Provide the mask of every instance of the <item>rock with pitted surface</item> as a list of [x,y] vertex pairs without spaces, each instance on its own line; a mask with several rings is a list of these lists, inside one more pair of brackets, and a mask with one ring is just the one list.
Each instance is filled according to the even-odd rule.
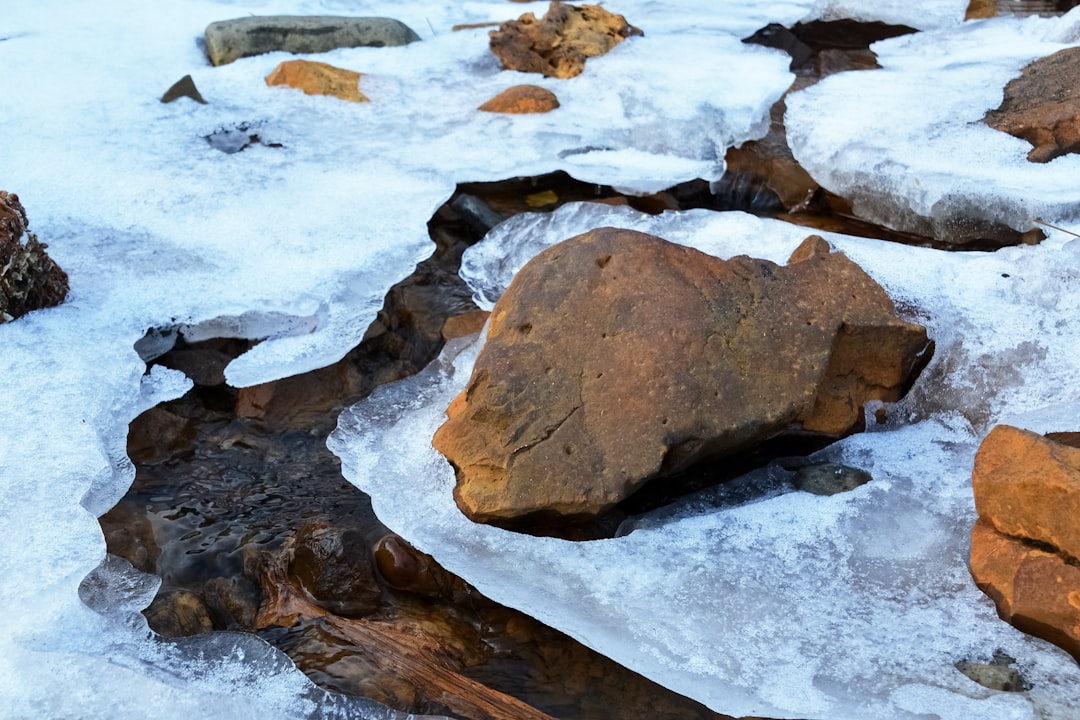
[[1039,59],[1023,68],[1021,76],[1009,82],[1004,91],[1004,99],[998,108],[987,113],[983,120],[990,126],[1028,141],[1034,146],[1027,156],[1029,161],[1043,163],[1065,154],[1080,152],[1080,83],[1076,82],[1080,74],[1080,48],[1073,47]]
[[453,401],[433,443],[457,469],[456,501],[467,516],[477,521],[524,526],[532,522],[574,522],[605,512],[653,478],[674,474],[700,459],[737,453],[793,428],[840,437],[862,427],[864,401],[899,399],[930,345],[924,328],[899,319],[886,292],[853,262],[817,237],[807,238],[785,266],[744,256],[724,260],[641,233],[604,227],[565,241],[536,256],[519,272],[493,310],[486,341],[464,392]]
[[251,16],[212,23],[205,30],[206,50],[212,65],[218,66],[230,63],[241,58],[277,51],[286,51],[294,54],[321,53],[340,48],[398,46],[420,40],[419,36],[409,27],[395,19],[380,17],[291,16]]
[[588,58],[604,54],[628,37],[642,34],[641,30],[629,24],[623,16],[611,13],[596,5],[569,5],[553,0],[546,15],[539,19],[532,13],[528,13],[515,20],[506,22],[490,33],[490,48],[499,58],[504,69],[542,73],[545,77],[570,78],[581,74]]
[[0,323],[10,321],[36,309],[54,306],[63,302],[69,289],[68,276],[46,253],[47,245],[38,241],[36,235],[27,231],[28,221],[26,213],[16,194],[0,191]]
[[369,102],[368,98],[360,91],[358,86],[361,76],[359,72],[337,67],[326,63],[297,59],[280,63],[265,79],[267,86],[285,86],[301,90],[308,95],[328,95],[352,102]]
[[1037,434],[1008,426],[996,426],[984,440],[976,456],[972,479],[979,519],[973,529],[970,560],[972,576],[979,587],[994,600],[999,616],[1023,631],[1056,643],[1080,661],[1080,535],[1076,521],[1080,507],[1080,449]]

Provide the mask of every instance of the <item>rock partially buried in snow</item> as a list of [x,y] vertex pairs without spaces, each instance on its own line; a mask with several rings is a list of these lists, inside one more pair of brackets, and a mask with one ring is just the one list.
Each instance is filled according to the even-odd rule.
[[1080,528],[1075,521],[1080,513],[1080,448],[1070,447],[1034,433],[1007,426],[996,426],[984,440],[976,456],[972,479],[979,519],[972,530],[971,571],[977,585],[995,601],[999,615],[1019,629],[1055,643],[1080,660],[1080,569],[1076,564],[1080,554]]
[[1028,141],[1034,146],[1027,156],[1030,161],[1044,163],[1065,154],[1080,152],[1080,83],[1076,82],[1080,74],[1080,48],[1069,48],[1040,59],[1023,68],[1021,76],[1013,80],[1006,86],[1002,103],[998,108],[987,113],[984,119],[989,126]]
[[623,16],[611,13],[596,5],[567,5],[554,0],[545,15],[538,20],[533,13],[528,13],[515,20],[506,22],[490,33],[490,48],[499,58],[505,69],[540,73],[547,77],[570,78],[581,74],[588,58],[604,54],[628,37],[642,34],[641,30],[629,24]]
[[517,85],[509,88],[481,105],[478,109],[485,112],[516,114],[546,113],[560,106],[557,96],[549,90],[535,85]]
[[277,51],[295,53],[319,53],[341,48],[368,46],[377,47],[404,45],[421,39],[414,31],[398,20],[380,17],[292,16],[254,16],[212,23],[205,30],[206,48],[211,64],[218,66],[230,63],[241,58]]
[[69,288],[68,276],[46,253],[47,245],[39,242],[34,234],[27,231],[28,223],[27,215],[16,194],[0,191],[0,323],[10,321],[33,310],[57,305],[64,301]]
[[464,392],[454,400],[432,444],[457,468],[456,501],[472,520],[505,524],[590,518],[612,507],[653,478],[674,473],[703,458],[736,453],[792,428],[840,436],[861,428],[865,400],[898,400],[929,345],[924,327],[900,321],[886,292],[845,255],[833,252],[822,238],[810,237],[793,254],[787,267],[744,256],[724,260],[635,231],[602,228],[574,237],[539,254],[519,272],[493,310],[487,340]]
[[189,73],[172,85],[163,95],[159,101],[163,103],[170,103],[175,101],[182,97],[186,97],[195,101],[200,104],[208,104],[198,90],[190,74]]
[[285,86],[301,90],[308,95],[328,95],[352,102],[366,102],[370,101],[359,89],[358,84],[361,76],[358,72],[337,67],[326,63],[298,59],[280,63],[265,79],[267,86]]

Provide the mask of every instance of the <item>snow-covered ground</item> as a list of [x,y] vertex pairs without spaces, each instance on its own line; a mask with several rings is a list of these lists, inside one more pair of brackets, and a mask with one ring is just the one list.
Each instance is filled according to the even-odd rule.
[[[321,693],[283,657],[252,637],[225,634],[169,644],[153,639],[138,611],[152,596],[157,582],[106,558],[97,517],[125,494],[134,472],[124,453],[127,425],[140,411],[189,387],[180,373],[159,368],[149,375],[133,344],[150,328],[195,325],[204,334],[270,338],[229,366],[229,381],[241,387],[319,367],[339,358],[361,338],[388,288],[432,250],[425,223],[458,183],[564,170],[582,179],[646,192],[695,177],[719,178],[725,148],[764,133],[770,105],[790,83],[786,55],[737,41],[765,24],[848,14],[952,32],[1032,33],[1018,20],[994,20],[958,31],[966,2],[714,1],[608,3],[647,33],[590,62],[579,78],[559,82],[500,71],[483,30],[451,32],[451,25],[507,19],[546,3],[232,0],[58,2],[8,3],[0,19],[0,188],[19,193],[35,231],[72,280],[68,303],[0,326],[0,606],[0,717],[381,717],[383,710]],[[1080,703],[1077,667],[1062,651],[1014,632],[970,584],[962,560],[972,512],[967,477],[980,432],[1003,415],[1024,414],[1027,428],[1063,430],[1076,406],[1040,407],[1077,399],[1077,294],[1080,248],[1055,232],[1044,245],[962,257],[830,235],[930,328],[939,354],[891,423],[828,452],[874,472],[875,481],[839,499],[780,497],[732,509],[657,521],[615,540],[575,545],[466,525],[450,504],[448,471],[428,447],[446,401],[467,374],[468,349],[456,374],[400,383],[348,415],[334,441],[351,478],[373,494],[385,522],[498,600],[523,608],[626,664],[723,712],[799,717],[1064,717]],[[404,20],[424,39],[407,47],[338,50],[317,59],[362,72],[365,106],[265,86],[263,79],[286,54],[253,57],[212,69],[198,44],[207,23],[249,14],[385,15]],[[555,218],[520,219],[515,242],[551,243],[591,224],[631,224],[724,255],[747,253],[782,260],[803,233],[779,223],[699,211],[647,219],[624,210],[568,207]],[[999,646],[1015,657],[1036,688],[1024,695],[992,694],[950,669],[957,658],[986,659]],[[563,106],[548,116],[508,118],[474,111],[503,88],[525,81],[555,89]],[[840,77],[820,89],[849,99],[808,113],[892,125],[895,112],[845,95]],[[256,146],[229,156],[210,147],[203,137],[242,122],[282,148]],[[507,233],[495,234],[469,264],[479,283],[504,283]],[[997,79],[1018,71],[1028,56],[1005,43],[983,49]],[[978,178],[978,196],[991,203],[1011,187],[1015,161]],[[209,104],[157,102],[166,87],[189,73]],[[980,117],[992,95],[981,78],[956,90],[966,116]],[[1051,164],[1025,181],[1036,200],[1061,181]],[[916,132],[891,149],[901,158],[920,158],[922,139]],[[1064,203],[1046,203],[1046,220],[1068,223],[1068,186]],[[960,154],[945,175],[966,178],[978,163]],[[1073,17],[1035,22],[1048,33],[1077,27]],[[401,482],[419,477],[431,482],[405,494]]]

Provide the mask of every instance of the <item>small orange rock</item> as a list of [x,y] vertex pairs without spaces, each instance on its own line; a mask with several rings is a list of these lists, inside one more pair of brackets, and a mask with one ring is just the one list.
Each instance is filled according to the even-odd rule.
[[533,85],[517,85],[506,90],[479,107],[479,111],[500,113],[519,114],[545,113],[561,106],[555,94],[544,88]]
[[369,102],[368,98],[359,91],[358,84],[361,74],[357,72],[340,68],[324,63],[299,59],[281,62],[265,79],[267,86],[283,85],[302,90],[308,95],[330,95],[352,102]]
[[461,315],[449,317],[444,323],[442,331],[443,340],[447,341],[480,332],[490,313],[483,310],[475,310]]

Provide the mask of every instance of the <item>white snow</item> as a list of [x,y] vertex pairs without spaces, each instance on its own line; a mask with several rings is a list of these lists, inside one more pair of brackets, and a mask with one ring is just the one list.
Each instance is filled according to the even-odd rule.
[[882,70],[838,74],[787,98],[786,124],[789,143],[797,160],[822,186],[851,200],[858,215],[892,227],[950,240],[969,231],[970,221],[996,222],[1024,232],[1036,226],[1032,219],[1080,219],[1080,157],[1068,154],[1043,165],[1026,160],[1031,144],[981,123],[983,115],[1001,104],[1004,86],[1030,61],[1080,43],[1080,7],[1061,18],[998,18],[967,23],[960,27],[915,34],[878,42],[872,46]]
[[[432,250],[425,223],[457,184],[565,169],[581,179],[645,192],[696,177],[719,178],[725,148],[763,133],[769,107],[790,83],[786,55],[737,41],[769,22],[792,23],[843,10],[966,36],[959,2],[908,2],[903,9],[870,2],[689,2],[685,6],[641,0],[608,4],[646,32],[590,63],[581,77],[560,82],[499,70],[483,29],[451,32],[451,25],[507,19],[547,3],[313,0],[184,0],[165,4],[120,0],[83,3],[7,3],[0,31],[1,188],[18,193],[40,238],[72,279],[68,302],[0,326],[0,603],[7,630],[0,634],[0,716],[109,718],[392,717],[371,704],[322,694],[280,655],[251,637],[224,634],[171,644],[153,638],[140,614],[157,584],[107,555],[96,517],[124,495],[134,471],[124,452],[127,425],[141,410],[185,391],[187,379],[167,370],[144,375],[146,359],[167,349],[171,334],[140,342],[148,328],[179,328],[191,338],[227,335],[268,338],[226,370],[233,385],[248,385],[327,365],[356,345],[390,287]],[[834,239],[902,299],[927,311],[940,355],[896,424],[832,451],[843,460],[872,459],[876,482],[832,503],[785,496],[722,514],[687,516],[607,542],[580,545],[532,539],[463,524],[449,501],[447,467],[428,448],[428,439],[465,368],[422,393],[415,383],[398,385],[351,417],[364,425],[337,436],[353,480],[370,485],[387,522],[498,599],[523,607],[626,663],[727,713],[746,708],[827,717],[859,695],[865,712],[954,712],[976,706],[982,717],[1064,716],[1076,673],[1059,652],[1012,631],[964,579],[959,534],[972,513],[965,481],[978,432],[1002,412],[1031,413],[1074,385],[1075,302],[1066,287],[1078,253],[1061,243],[962,259],[865,241]],[[383,15],[400,18],[424,38],[407,47],[342,49],[315,58],[364,73],[360,86],[374,102],[359,106],[264,84],[263,77],[288,54],[277,53],[210,68],[198,44],[207,23],[254,13]],[[744,216],[692,213],[652,220],[621,210],[570,207],[528,233],[530,243],[554,242],[577,222],[631,222],[722,255],[746,252],[782,260],[800,232]],[[991,695],[944,671],[959,655],[988,654],[998,646],[1018,658],[1037,688],[1024,697]],[[849,620],[868,639],[883,625],[898,657],[885,665],[866,639],[848,652],[822,652],[822,623],[839,631],[848,619],[822,616],[813,603],[824,592],[874,599]],[[881,542],[859,549],[851,538],[872,537],[867,510],[892,502],[914,517],[906,531],[948,527],[936,541],[900,556]],[[555,89],[563,107],[547,116],[508,118],[474,111],[488,97],[523,81]],[[228,155],[209,146],[204,136],[245,123],[267,143]],[[986,25],[1007,38],[1024,33],[1051,48],[1067,42],[1067,23]],[[433,494],[414,497],[360,477],[361,456],[387,469],[385,482],[429,477]],[[171,84],[189,72],[209,104],[157,102]],[[768,561],[761,577],[727,578],[712,556],[720,546],[734,562]],[[476,277],[500,278],[504,246],[492,243]],[[923,580],[919,559],[936,550],[955,561]],[[981,57],[1015,68],[1023,52],[1005,45]],[[742,646],[733,654],[713,641],[729,625]],[[832,578],[831,548],[849,557],[848,568]],[[941,270],[910,277],[913,256]],[[753,610],[761,620],[735,628],[732,620]],[[790,596],[780,591],[794,575],[802,582]],[[381,437],[396,454],[373,456]],[[911,618],[888,630],[900,609]],[[530,589],[521,573],[546,583]],[[848,118],[850,104],[827,111]]]

